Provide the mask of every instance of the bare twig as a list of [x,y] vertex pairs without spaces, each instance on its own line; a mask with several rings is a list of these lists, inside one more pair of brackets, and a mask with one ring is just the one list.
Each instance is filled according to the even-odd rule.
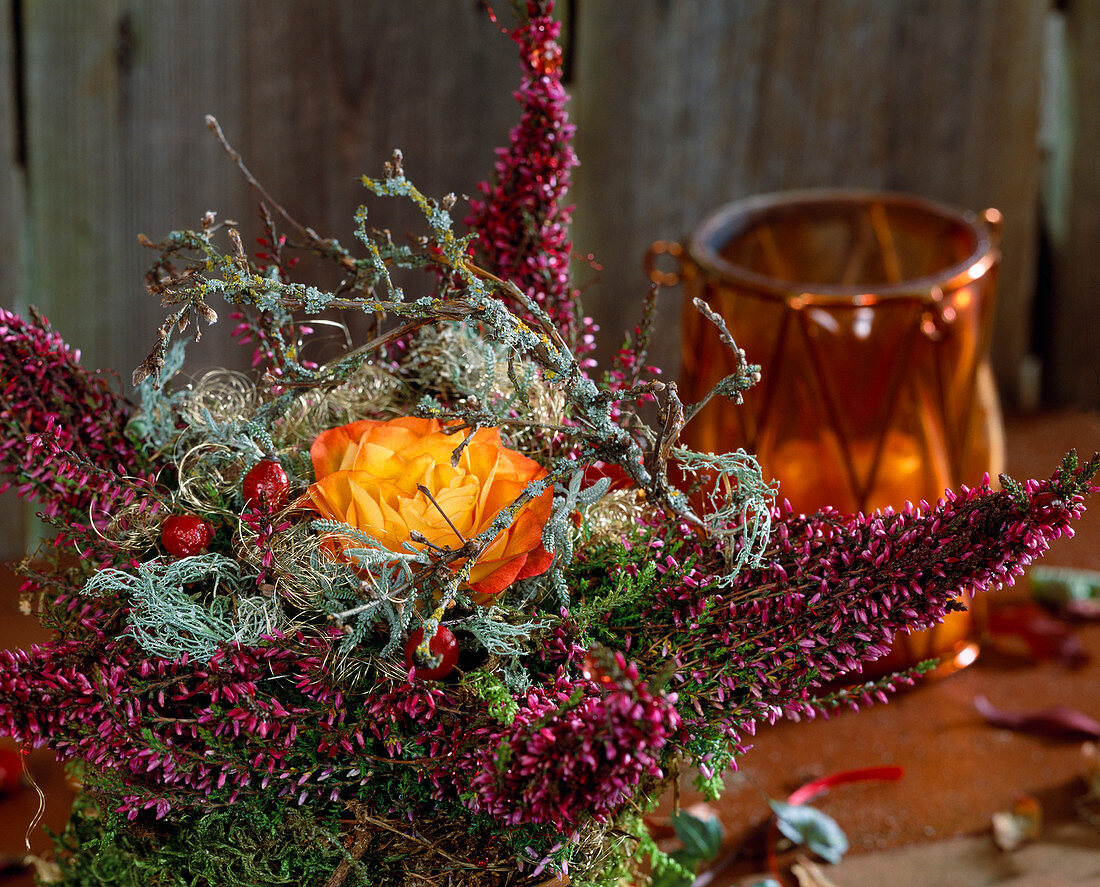
[[299,223],[273,198],[245,165],[240,155],[228,141],[219,123],[213,115],[206,115],[205,120],[206,126],[214,135],[251,186],[261,195],[265,202],[274,207],[279,214],[304,237],[313,240],[320,240],[313,230]]
[[[418,484],[417,488],[430,502],[434,506],[457,537],[464,543],[468,541],[464,535],[455,525],[449,516],[440,505],[431,492],[424,484]],[[465,439],[468,440],[471,435]]]

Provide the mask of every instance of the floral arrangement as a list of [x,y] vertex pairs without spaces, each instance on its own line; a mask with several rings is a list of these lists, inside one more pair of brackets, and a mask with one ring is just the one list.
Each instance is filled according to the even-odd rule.
[[[84,368],[43,318],[0,312],[0,467],[57,529],[54,549],[23,565],[25,601],[56,634],[52,643],[0,655],[0,733],[70,761],[83,790],[57,846],[55,884],[534,885],[568,873],[573,884],[608,885],[679,867],[648,838],[642,816],[686,770],[712,795],[760,721],[805,717],[881,698],[916,672],[833,691],[822,688],[885,653],[895,632],[927,627],[958,606],[959,592],[1008,583],[1079,515],[1098,464],[1068,458],[1049,480],[949,492],[941,502],[866,515],[792,514],[748,454],[698,454],[677,446],[678,433],[702,404],[686,405],[645,363],[654,299],[608,371],[597,376],[588,355],[594,328],[578,311],[564,204],[573,156],[551,3],[531,0],[510,35],[521,51],[523,115],[473,208],[468,235],[455,234],[452,197],[429,200],[406,178],[399,155],[364,186],[376,196],[410,200],[422,211],[427,233],[406,246],[358,221],[359,253],[315,234],[266,199],[264,253],[250,259],[236,229],[208,214],[199,230],[175,232],[161,242],[146,284],[171,311],[136,379],[133,403]],[[220,371],[186,384],[175,331],[216,321],[215,296],[235,307],[238,338],[256,348],[257,379]],[[366,341],[321,358],[333,308],[366,317]],[[329,292],[290,279],[296,249],[333,263],[342,281]],[[760,374],[741,357],[714,394],[736,399]],[[424,292],[413,297],[396,282],[398,268]]]

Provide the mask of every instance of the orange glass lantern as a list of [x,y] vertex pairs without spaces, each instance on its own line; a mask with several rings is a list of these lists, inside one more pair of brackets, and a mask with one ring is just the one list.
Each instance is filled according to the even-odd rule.
[[[700,451],[721,452],[741,447],[755,455],[796,511],[810,513],[828,505],[850,513],[923,500],[934,503],[948,487],[979,483],[986,472],[995,478],[1003,464],[1003,431],[996,392],[986,354],[999,258],[1000,213],[992,208],[978,215],[907,195],[857,191],[803,191],[751,198],[726,206],[702,222],[686,244],[654,243],[646,266],[656,282],[684,284],[682,395],[686,404],[696,400],[733,369],[733,357],[712,325],[690,304],[697,296],[720,313],[750,362],[762,365],[762,381],[747,392],[742,407],[714,399],[684,431],[685,443]],[[937,655],[962,666],[976,653],[971,613],[960,613],[935,629],[901,638],[883,669],[900,668]],[[655,265],[663,252],[680,260],[677,273],[660,272]]]

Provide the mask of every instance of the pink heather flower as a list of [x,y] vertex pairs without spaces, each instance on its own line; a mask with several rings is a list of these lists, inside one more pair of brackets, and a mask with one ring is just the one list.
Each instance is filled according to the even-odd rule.
[[482,199],[471,199],[472,211],[465,223],[477,234],[473,244],[477,258],[502,279],[511,280],[542,308],[575,345],[578,356],[593,349],[592,319],[576,317],[577,292],[573,285],[571,270],[572,246],[568,233],[573,207],[564,204],[571,182],[571,171],[578,163],[572,144],[575,127],[569,123],[565,107],[569,97],[562,86],[562,52],[557,40],[562,26],[552,18],[553,0],[529,0],[523,22],[509,34],[518,46],[523,75],[520,88],[513,94],[522,108],[520,121],[510,133],[510,146],[498,149],[493,181],[479,184]]
[[662,779],[661,750],[681,725],[674,698],[650,692],[644,683],[637,683],[638,670],[617,653],[618,679],[573,681],[560,676],[552,686],[532,689],[510,727],[479,736],[472,749],[459,754],[454,767],[474,793],[467,802],[473,812],[486,813],[512,826],[524,823],[550,824],[563,833],[571,833],[588,819],[604,821],[628,800],[641,781]]
[[[113,616],[90,603],[78,617],[84,637],[60,640],[25,651],[0,651],[0,733],[32,747],[48,746],[62,759],[80,758],[99,770],[115,771],[128,793],[121,810],[136,817],[145,808],[162,817],[172,805],[199,806],[216,800],[230,803],[241,794],[274,787],[281,795],[298,799],[332,798],[337,785],[329,782],[341,763],[345,770],[364,763],[357,755],[366,746],[361,724],[349,723],[343,697],[327,676],[327,644],[279,638],[264,646],[223,650],[206,665],[145,656],[129,638],[110,638],[96,626],[111,626]],[[281,679],[279,697],[266,692],[273,679]],[[331,757],[332,764],[317,764],[318,754]]]
[[[651,631],[675,629],[691,641],[690,667],[676,648],[670,654],[685,665],[672,682],[696,713],[684,706],[686,730],[709,721],[720,711],[731,734],[747,731],[754,720],[814,714],[811,691],[830,679],[857,672],[863,662],[878,658],[888,650],[896,632],[930,627],[959,606],[956,597],[1008,585],[1057,538],[1072,534],[1071,521],[1079,517],[1097,465],[1094,461],[1077,469],[1070,461],[1048,481],[1029,481],[1017,490],[994,492],[988,485],[947,494],[934,508],[906,506],[902,510],[851,516],[828,511],[806,517],[793,515],[789,509],[776,509],[769,562],[763,568],[743,571],[729,588],[716,588],[702,567],[690,567],[664,592],[674,603],[654,606]],[[696,542],[673,558],[656,555],[659,568],[673,575],[692,553],[704,562],[702,549]]]
[[126,437],[125,428],[134,408],[103,380],[79,366],[79,358],[41,316],[30,322],[5,309],[0,309],[0,472],[13,479],[2,484],[5,489],[13,484],[20,495],[41,503],[47,517],[61,516],[80,525],[93,509],[96,516],[108,514],[113,507],[130,502],[136,495],[133,484],[121,479],[149,477],[154,468]]

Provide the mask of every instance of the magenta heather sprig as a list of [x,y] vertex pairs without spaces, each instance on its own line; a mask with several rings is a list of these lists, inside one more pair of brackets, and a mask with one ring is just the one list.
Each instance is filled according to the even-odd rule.
[[[233,801],[243,793],[267,790],[303,803],[308,799],[336,800],[342,787],[360,783],[353,773],[370,761],[357,755],[372,744],[365,726],[349,719],[344,696],[328,679],[326,646],[278,638],[262,647],[236,647],[218,652],[208,665],[199,666],[184,656],[172,661],[146,655],[127,637],[111,638],[93,628],[104,614],[96,604],[73,597],[74,617],[93,635],[79,640],[60,640],[25,651],[0,651],[0,732],[32,747],[47,745],[62,759],[80,759],[120,777],[126,793],[119,808],[134,818],[143,809],[155,810],[159,818],[175,805],[196,806]],[[339,768],[342,779],[329,782]],[[279,695],[267,692],[274,684]]]
[[[529,691],[510,726],[502,727],[489,712],[461,711],[453,691],[430,682],[404,683],[348,699],[328,669],[327,642],[274,638],[264,646],[223,649],[207,665],[147,656],[128,637],[109,636],[118,610],[78,596],[54,604],[73,611],[68,619],[82,634],[23,651],[0,651],[0,732],[31,748],[46,744],[62,759],[80,759],[121,779],[120,810],[133,818],[148,809],[160,819],[176,806],[190,807],[229,803],[244,795],[267,791],[297,802],[350,800],[381,766],[405,768],[433,786],[439,801],[463,801],[471,810],[510,824],[546,825],[569,835],[591,818],[603,821],[615,813],[643,781],[663,778],[662,749],[680,728],[675,697],[651,692],[621,654],[614,654],[613,674],[571,679],[559,671],[557,680]],[[417,751],[406,759],[405,736],[417,735]]]
[[529,0],[525,20],[509,34],[518,47],[523,74],[520,88],[513,94],[522,109],[520,122],[511,130],[509,147],[497,149],[494,180],[478,185],[483,199],[471,199],[472,212],[465,222],[475,234],[475,255],[494,273],[520,287],[579,346],[578,353],[591,351],[594,327],[590,318],[578,318],[571,270],[572,246],[568,233],[573,207],[564,204],[571,182],[571,171],[578,163],[572,144],[575,127],[569,123],[565,108],[568,98],[562,84],[562,52],[557,40],[562,25],[552,18],[553,0]]
[[[890,679],[828,694],[827,682],[886,652],[895,633],[930,626],[956,605],[956,596],[1009,582],[1079,515],[1099,462],[1066,465],[1048,481],[961,490],[935,505],[867,515],[773,513],[771,540],[746,530],[769,506],[730,504],[702,521],[668,487],[675,437],[685,415],[672,389],[654,382],[646,358],[656,294],[601,385],[577,372],[595,329],[577,309],[565,199],[575,163],[552,0],[516,0],[520,25],[508,33],[521,52],[520,119],[472,209],[473,238],[455,239],[447,200],[432,202],[405,178],[396,154],[383,179],[363,179],[375,194],[407,197],[423,210],[433,234],[410,250],[358,227],[371,258],[361,261],[287,217],[307,252],[339,262],[342,283],[332,294],[290,283],[286,243],[265,210],[265,254],[246,270],[239,232],[229,231],[232,253],[216,247],[212,213],[199,232],[176,232],[160,244],[148,288],[176,307],[145,369],[159,366],[173,320],[213,313],[204,300],[216,292],[260,312],[236,329],[268,367],[255,397],[212,386],[181,387],[144,417],[78,361],[45,322],[0,313],[0,470],[41,503],[79,555],[24,570],[52,643],[0,654],[0,735],[83,764],[84,793],[100,812],[78,812],[59,845],[59,865],[83,883],[92,872],[130,870],[129,887],[178,862],[169,847],[190,844],[178,868],[187,881],[267,885],[267,873],[232,864],[257,857],[240,835],[286,821],[280,840],[311,874],[287,874],[285,882],[344,884],[354,867],[370,881],[392,885],[535,885],[547,868],[586,883],[609,883],[663,864],[639,820],[687,763],[714,789],[758,722],[803,715],[890,691]],[[258,475],[241,472],[258,446],[307,472],[347,485],[350,518],[363,546],[358,564],[327,562],[329,526],[294,505],[273,513],[250,506]],[[511,557],[474,531],[494,515],[531,545],[554,549],[550,572],[514,583],[481,606],[466,594],[473,560]],[[304,327],[292,318],[338,307],[380,315],[374,338],[317,371],[300,356]],[[487,355],[484,384],[456,385],[471,351],[465,337],[410,337],[420,327],[460,321],[508,353]],[[390,269],[438,269],[432,298],[378,301]],[[459,648],[439,671],[413,666],[417,627]],[[435,417],[456,433],[454,445],[431,451],[410,429],[408,416]],[[463,431],[498,428],[516,451],[488,452]],[[553,481],[552,505],[539,516],[520,507]],[[658,394],[656,426],[634,409],[636,400]],[[393,374],[376,401],[366,378],[367,370]],[[755,375],[747,370],[719,389],[733,395]],[[278,471],[280,498],[304,487]],[[734,556],[752,548],[752,566],[733,573]],[[170,501],[179,520],[165,525],[157,511]],[[507,313],[517,299],[538,323]],[[213,857],[234,877],[208,876]],[[748,486],[748,475],[724,471],[720,478]],[[306,582],[310,593],[268,597]]]
[[5,489],[13,484],[20,495],[42,504],[45,515],[85,525],[93,508],[101,516],[117,504],[120,495],[128,499],[133,493],[120,478],[145,478],[151,475],[154,467],[140,454],[123,432],[134,408],[101,378],[80,367],[78,356],[41,316],[30,322],[5,309],[0,309],[0,473],[13,478],[2,485]]
[[454,767],[474,794],[468,802],[472,811],[488,813],[508,825],[551,824],[562,833],[572,833],[589,818],[602,822],[620,808],[644,780],[660,781],[663,777],[661,750],[681,726],[675,697],[653,692],[639,680],[637,666],[615,653],[616,678],[603,674],[593,679],[571,680],[560,674],[552,686],[532,688],[510,727],[500,730],[481,729],[471,752],[459,755]]
[[[715,709],[722,710],[730,734],[737,735],[755,720],[814,714],[813,691],[824,682],[857,672],[862,664],[886,653],[895,633],[930,627],[959,605],[956,598],[1009,584],[1056,539],[1072,534],[1071,522],[1080,516],[1098,464],[1096,458],[1080,467],[1072,456],[1049,481],[1032,480],[995,493],[988,485],[947,494],[934,508],[906,506],[903,510],[851,516],[828,511],[805,517],[783,510],[776,511],[769,563],[762,569],[742,571],[729,588],[716,588],[704,569],[693,567],[665,591],[673,606],[656,604],[652,615],[667,614],[668,623],[647,622],[648,631],[676,633],[672,653],[679,667],[674,685],[691,708],[681,707],[689,731],[694,722],[714,722]],[[702,549],[689,547],[661,565],[670,572]]]

